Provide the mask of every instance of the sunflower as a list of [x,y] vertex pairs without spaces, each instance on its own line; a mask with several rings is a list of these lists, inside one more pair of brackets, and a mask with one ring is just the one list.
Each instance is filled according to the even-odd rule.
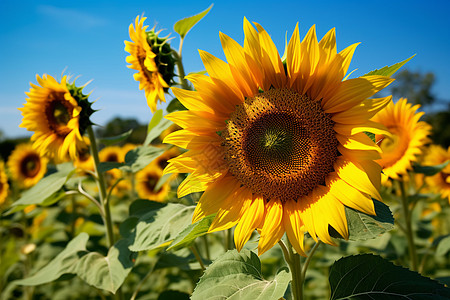
[[5,166],[3,161],[1,159],[0,161],[0,205],[1,205],[5,202],[8,195],[9,187],[8,180],[7,176],[5,172]]
[[165,102],[165,92],[168,88],[174,75],[174,60],[171,51],[170,46],[166,43],[167,39],[160,39],[153,30],[147,32],[146,29],[149,27],[142,25],[147,18],[137,16],[135,20],[135,24],[130,24],[129,29],[129,34],[132,41],[125,41],[125,51],[130,54],[125,60],[132,65],[127,66],[139,72],[134,74],[134,79],[139,82],[139,90],[144,89],[148,105],[153,113],[156,111],[157,100]]
[[84,137],[84,140],[86,144],[86,147],[79,149],[78,150],[78,154],[76,158],[73,163],[76,168],[82,173],[87,171],[94,172],[94,160],[90,153],[90,147],[89,149],[90,144],[90,140],[86,137]]
[[45,157],[41,157],[31,144],[19,144],[14,150],[9,157],[7,165],[11,173],[12,179],[18,183],[20,187],[24,188],[28,188],[34,185],[42,179],[45,174],[47,170],[47,160]]
[[[442,198],[448,198],[450,204],[450,164],[438,173],[432,176],[426,177],[426,181],[432,190],[434,192],[440,194]],[[431,145],[428,150],[427,155],[425,156],[423,164],[432,166],[433,165],[438,165],[444,163],[450,159],[450,147],[446,150],[438,145]]]
[[244,18],[244,48],[221,32],[220,37],[228,63],[223,61],[204,51],[199,52],[209,76],[193,74],[186,77],[194,84],[196,91],[171,88],[175,95],[188,110],[171,113],[166,117],[183,128],[167,136],[163,141],[190,150],[169,161],[164,173],[191,173],[178,187],[179,198],[193,192],[204,191],[195,209],[193,223],[216,212],[216,216],[210,228],[211,232],[230,228],[235,225],[234,242],[239,251],[257,228],[260,233],[257,253],[262,254],[276,244],[285,233],[297,252],[304,255],[303,241],[306,230],[314,239],[335,245],[329,233],[333,228],[344,238],[348,238],[348,229],[344,206],[375,215],[372,197],[381,200],[379,192],[381,168],[374,160],[379,158],[380,149],[364,132],[386,133],[382,126],[369,120],[392,99],[390,98],[367,99],[394,81],[388,77],[375,75],[343,80],[357,44],[352,45],[338,53],[336,49],[335,30],[330,30],[319,43],[316,37],[315,26],[311,27],[304,39],[300,41],[298,24],[287,46],[285,63],[281,60],[275,45],[264,28],[255,22],[257,30]]
[[[125,154],[122,148],[118,146],[109,146],[104,148],[99,152],[99,156],[100,162],[112,162],[123,163],[125,159]],[[111,186],[116,183],[118,179],[124,178],[123,172],[119,169],[113,169],[106,172],[106,177],[107,183]],[[125,191],[130,189],[130,183],[127,179],[123,179],[119,181],[113,191],[113,194],[117,196],[122,196]]]
[[417,161],[422,153],[424,146],[429,140],[427,136],[431,133],[431,126],[424,122],[419,120],[424,113],[422,112],[417,113],[418,105],[412,106],[405,98],[401,98],[395,105],[392,101],[382,110],[374,116],[373,121],[383,124],[389,130],[389,135],[377,134],[375,138],[382,150],[381,159],[377,160],[383,169],[383,173],[387,176],[382,176],[383,183],[388,184],[388,177],[399,181],[403,176],[407,174],[407,171],[412,169],[411,163]]
[[170,190],[169,182],[165,182],[158,190],[155,190],[156,185],[163,174],[163,169],[151,164],[136,173],[136,190],[140,198],[144,199],[155,200],[153,201],[163,202],[166,198]]
[[[29,97],[23,108],[19,108],[23,116],[23,122],[18,126],[26,128],[29,131],[35,131],[31,138],[33,146],[41,155],[57,161],[62,161],[67,160],[67,155],[72,159],[76,158],[79,149],[86,147],[82,135],[82,131],[86,128],[80,128],[88,125],[88,118],[90,114],[90,105],[84,106],[87,108],[82,114],[82,108],[69,89],[66,75],[62,79],[60,84],[50,75],[44,74],[42,78],[37,75],[37,80],[40,86],[31,83],[31,90],[25,94]],[[69,86],[75,89],[74,85]]]

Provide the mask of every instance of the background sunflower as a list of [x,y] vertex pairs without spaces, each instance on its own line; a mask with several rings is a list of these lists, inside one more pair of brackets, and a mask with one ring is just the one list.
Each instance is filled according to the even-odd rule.
[[9,170],[10,170],[12,179],[22,188],[28,188],[34,185],[42,179],[45,174],[47,170],[47,164],[48,160],[44,157],[41,157],[38,152],[34,149],[32,145],[27,143],[28,144],[19,144],[11,154],[9,157],[7,164]]

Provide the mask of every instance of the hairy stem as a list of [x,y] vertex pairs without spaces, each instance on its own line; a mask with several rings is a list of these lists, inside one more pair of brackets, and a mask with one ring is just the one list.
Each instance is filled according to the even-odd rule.
[[408,247],[411,265],[411,270],[417,271],[418,265],[418,261],[414,239],[414,234],[412,229],[411,218],[411,212],[408,206],[408,197],[405,190],[404,181],[398,180],[401,192],[402,207],[405,220],[405,226],[407,239],[408,243]]

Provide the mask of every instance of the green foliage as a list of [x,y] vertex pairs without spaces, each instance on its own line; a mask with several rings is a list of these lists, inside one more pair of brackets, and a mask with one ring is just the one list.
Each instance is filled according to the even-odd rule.
[[423,106],[430,105],[434,103],[436,99],[432,92],[432,88],[435,82],[435,77],[433,73],[412,72],[408,70],[404,70],[395,76],[396,80],[391,88],[392,94],[395,98],[399,98],[403,97],[408,99],[408,102],[415,104],[419,104]]
[[21,198],[13,203],[11,206],[12,208],[6,213],[8,214],[19,211],[25,208],[26,206],[34,204],[44,205],[50,205],[54,203],[63,197],[65,193],[58,193],[70,177],[75,171],[71,163],[67,163],[57,166],[59,167],[58,171],[45,177],[34,186],[28,190],[24,192]]
[[126,132],[116,136],[110,137],[106,137],[102,138],[99,140],[103,145],[108,146],[125,141],[128,137],[130,137],[133,131],[133,129],[131,129]]
[[439,283],[410,270],[395,265],[379,256],[368,254],[362,254],[343,258],[337,261],[331,268],[329,278],[332,294],[330,299],[334,300],[343,299],[429,299],[450,299],[450,289]]
[[126,154],[125,159],[125,164],[122,168],[130,171],[134,173],[138,172],[149,164],[155,159],[163,153],[165,149],[163,148],[159,148],[151,146],[140,146],[131,150]]
[[436,249],[436,255],[439,256],[443,256],[447,254],[450,250],[450,235],[447,235],[440,240]]
[[450,162],[450,160],[441,164],[433,166],[422,166],[418,164],[413,164],[413,171],[416,173],[424,174],[426,176],[432,176],[442,171]]
[[364,75],[364,76],[377,75],[386,76],[390,77],[391,76],[396,72],[405,64],[415,56],[416,55],[414,55],[409,58],[401,62],[395,64],[391,66],[386,66],[380,69],[377,69],[370,72]]
[[197,222],[189,225],[182,231],[178,234],[170,246],[167,250],[176,250],[190,246],[194,242],[196,238],[205,235],[208,231],[210,226],[215,216],[215,214],[208,216]]
[[161,110],[157,110],[153,115],[153,116],[148,125],[147,131],[147,135],[144,142],[144,146],[148,145],[153,142],[156,138],[158,138],[163,131],[170,127],[170,126],[174,123],[164,118],[163,117],[163,111]]
[[212,3],[207,9],[202,12],[190,17],[185,18],[176,22],[174,26],[174,29],[180,36],[183,39],[193,26],[197,23],[209,12],[213,5]]
[[349,240],[356,241],[363,241],[369,239],[373,239],[378,237],[382,234],[394,228],[394,219],[390,210],[388,206],[381,202],[373,199],[376,215],[377,216],[372,216],[356,210],[346,207],[346,215],[348,222]]
[[261,262],[256,254],[245,249],[240,252],[236,250],[228,251],[226,254],[214,261],[212,265],[208,267],[198,283],[191,298],[193,300],[208,299],[212,299],[220,295],[220,299],[265,300],[277,300],[283,297],[291,279],[290,273],[284,269],[279,271],[273,280],[269,281],[263,279],[261,271]]

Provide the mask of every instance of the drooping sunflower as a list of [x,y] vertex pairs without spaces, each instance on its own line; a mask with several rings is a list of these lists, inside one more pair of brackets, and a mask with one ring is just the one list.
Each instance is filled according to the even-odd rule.
[[23,118],[22,123],[18,126],[26,128],[29,131],[35,131],[31,138],[33,146],[41,155],[57,161],[64,161],[68,158],[74,160],[79,150],[86,147],[82,135],[87,126],[90,125],[89,117],[93,111],[91,108],[86,96],[81,93],[82,88],[76,88],[73,83],[68,84],[66,75],[61,79],[61,83],[57,82],[51,75],[44,74],[42,78],[37,74],[37,80],[40,86],[31,83],[31,90],[25,94],[29,97],[23,108],[18,108],[22,112]]
[[144,26],[145,16],[140,19],[137,15],[134,25],[130,23],[129,30],[129,34],[132,41],[125,41],[125,51],[130,54],[125,60],[132,65],[127,66],[139,72],[134,74],[134,79],[139,82],[139,90],[144,89],[148,105],[152,112],[156,111],[157,100],[165,102],[165,97],[164,93],[168,89],[174,75],[174,69],[175,61],[172,55],[172,52],[166,38],[160,38],[153,30],[147,31],[148,26]]
[[5,201],[8,195],[9,189],[8,179],[5,170],[5,166],[3,161],[1,159],[0,162],[0,205],[2,205]]
[[155,165],[151,164],[136,173],[136,190],[140,198],[152,200],[162,202],[166,199],[169,192],[170,188],[169,182],[165,182],[158,190],[155,190],[157,184],[159,180],[163,174],[163,170]]
[[44,157],[41,157],[37,151],[33,148],[31,144],[19,144],[14,150],[9,157],[7,164],[11,174],[12,179],[17,182],[20,187],[24,188],[28,188],[34,185],[42,179],[45,174],[47,170],[47,164],[48,160]]
[[[426,177],[426,181],[432,190],[434,192],[441,195],[442,198],[448,198],[450,204],[450,163],[443,170],[436,174],[432,176]],[[437,165],[444,163],[450,159],[450,147],[446,150],[438,145],[430,145],[430,146],[424,160],[423,164],[432,166]]]
[[237,249],[241,249],[256,228],[260,231],[258,253],[262,254],[276,244],[285,233],[298,253],[303,254],[304,232],[308,231],[314,239],[334,244],[329,232],[331,227],[345,238],[349,236],[344,206],[375,215],[372,197],[380,200],[379,188],[381,168],[374,160],[379,158],[380,149],[364,132],[386,133],[383,127],[369,119],[390,101],[390,97],[374,99],[369,98],[392,82],[392,78],[375,75],[343,80],[357,44],[352,45],[338,53],[336,49],[335,29],[331,29],[318,43],[314,25],[301,42],[297,25],[287,46],[285,64],[281,59],[275,45],[263,27],[256,23],[256,29],[244,18],[245,39],[243,47],[225,34],[219,34],[228,63],[202,50],[200,54],[209,76],[197,74],[186,76],[194,84],[196,91],[171,88],[175,95],[188,110],[171,113],[166,117],[183,128],[167,136],[164,141],[190,150],[169,161],[164,173],[191,173],[178,187],[178,197],[194,192],[204,191],[195,209],[193,223],[211,214],[217,213],[210,228],[210,232],[230,228],[235,225],[234,238]]
[[417,161],[422,153],[425,145],[429,140],[428,136],[431,132],[431,126],[424,122],[419,120],[424,113],[416,111],[421,105],[412,106],[405,98],[401,98],[397,103],[390,102],[385,108],[376,114],[372,120],[380,123],[387,127],[390,135],[377,134],[375,138],[382,150],[381,159],[376,161],[383,167],[383,172],[386,176],[382,176],[382,182],[388,184],[388,177],[399,181],[402,175],[406,175],[408,170],[412,169],[411,164]]

